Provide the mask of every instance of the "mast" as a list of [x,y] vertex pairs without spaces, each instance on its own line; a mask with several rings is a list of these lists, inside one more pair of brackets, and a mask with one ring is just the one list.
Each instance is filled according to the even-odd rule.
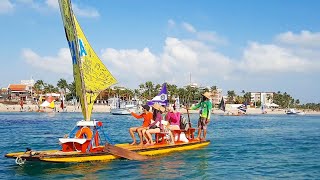
[[[82,57],[80,57],[79,44],[78,39],[77,32],[75,28],[75,24],[73,16],[73,11],[71,7],[72,6],[69,6],[70,18],[71,24],[72,22],[72,27],[75,37],[75,49],[76,60],[79,66],[80,79],[81,89],[82,92],[81,95],[83,99],[83,103],[85,111],[86,116],[85,118],[86,121],[90,121],[90,117],[88,111],[88,106],[86,96],[86,90],[83,76],[82,65]],[[71,1],[69,0],[68,0],[70,5],[71,3]]]

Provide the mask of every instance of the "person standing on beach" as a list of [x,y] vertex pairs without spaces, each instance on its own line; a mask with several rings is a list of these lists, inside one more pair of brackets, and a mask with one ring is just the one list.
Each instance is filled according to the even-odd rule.
[[21,111],[23,111],[23,107],[24,101],[23,103],[22,97],[20,101]]
[[143,145],[143,135],[142,130],[144,130],[148,128],[151,122],[151,120],[153,117],[153,113],[149,112],[150,108],[151,107],[147,105],[143,105],[142,107],[143,109],[143,113],[139,115],[135,113],[130,110],[128,110],[131,114],[134,117],[138,119],[139,119],[143,118],[144,120],[142,126],[138,127],[131,127],[129,130],[130,136],[132,137],[133,141],[130,145],[135,145],[136,143],[136,139],[134,133],[135,132],[137,132],[139,136],[140,140],[140,144],[138,145]]
[[[202,100],[196,105],[190,108],[193,110],[200,109],[199,115],[200,115],[198,122],[198,135],[196,139],[198,140],[206,140],[207,126],[210,121],[210,119],[212,108],[212,103],[210,100],[211,93],[207,92],[206,91],[203,95],[202,93]],[[203,138],[201,139],[201,133],[203,130]]]

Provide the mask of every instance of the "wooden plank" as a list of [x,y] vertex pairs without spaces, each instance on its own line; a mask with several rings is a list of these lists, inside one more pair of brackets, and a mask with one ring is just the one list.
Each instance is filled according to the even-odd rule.
[[144,156],[137,153],[133,151],[128,150],[117,146],[114,146],[110,144],[106,143],[104,149],[104,151],[108,152],[114,155],[118,156],[131,160],[136,160],[141,161],[149,159],[147,156]]

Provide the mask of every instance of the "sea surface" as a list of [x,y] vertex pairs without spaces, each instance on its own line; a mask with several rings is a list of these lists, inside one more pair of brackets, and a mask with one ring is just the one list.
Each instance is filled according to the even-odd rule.
[[[158,156],[152,160],[141,162],[121,159],[108,162],[74,163],[59,164],[51,163],[27,163],[22,166],[16,165],[14,159],[4,158],[5,153],[23,151],[27,148],[38,150],[59,149],[58,139],[68,133],[83,116],[79,113],[40,113],[18,112],[16,113],[0,113],[0,148],[0,179],[211,179],[273,179],[277,178],[292,179],[320,179],[320,116],[257,115],[239,116],[224,116],[214,115],[209,125],[207,139],[211,140],[210,145],[201,149],[179,152]],[[114,143],[132,142],[128,132],[129,127],[141,125],[142,121],[137,120],[130,116],[117,116],[106,113],[94,113],[93,118],[103,122],[105,131]],[[196,124],[197,114],[192,114],[191,118],[194,125]]]

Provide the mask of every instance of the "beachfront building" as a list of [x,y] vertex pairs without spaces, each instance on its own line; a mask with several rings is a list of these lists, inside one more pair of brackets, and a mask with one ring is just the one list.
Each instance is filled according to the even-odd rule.
[[275,92],[250,92],[251,94],[251,103],[255,105],[258,101],[259,102],[263,104],[267,104],[265,103],[271,104],[273,101],[273,96]]
[[201,92],[205,90],[209,90],[212,94],[211,98],[212,100],[212,104],[216,105],[220,104],[221,100],[223,96],[222,91],[222,89],[217,88],[216,90],[212,90],[211,92],[211,88],[208,86],[200,86],[196,83],[191,83],[188,85],[182,87],[187,88],[189,86],[193,88],[196,88],[200,90]]
[[7,91],[6,95],[6,99],[8,99],[11,101],[17,101],[21,100],[26,101],[31,101],[32,99],[32,89],[34,84],[34,80],[32,79],[30,80],[21,80],[20,84],[9,84],[7,88],[5,88]]
[[27,85],[21,84],[9,84],[8,89],[7,87],[8,91],[8,99],[14,101],[19,101],[21,99],[25,101],[29,99],[30,97],[30,91]]
[[212,103],[217,105],[218,103],[219,105],[223,96],[222,93],[222,89],[216,89],[216,91],[212,92],[213,96],[212,94]]

